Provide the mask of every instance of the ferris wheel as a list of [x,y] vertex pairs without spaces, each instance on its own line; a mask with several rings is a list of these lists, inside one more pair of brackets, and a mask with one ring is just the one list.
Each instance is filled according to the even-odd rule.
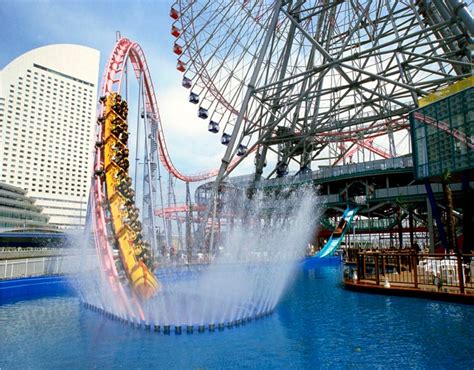
[[[473,71],[472,55],[474,24],[468,8],[459,0],[425,0],[303,1],[209,1],[179,0],[171,7],[170,16],[174,21],[171,32],[175,39],[173,50],[177,57],[177,70],[183,73],[182,84],[189,92],[189,102],[196,105],[197,115],[208,122],[209,133],[219,133],[221,143],[227,147],[218,176],[218,181],[230,172],[229,163],[234,158],[239,163],[254,150],[256,180],[260,178],[266,165],[266,175],[279,177],[287,174],[290,165],[296,165],[298,173],[310,172],[312,163],[322,160],[334,165],[360,149],[385,159],[398,154],[400,140],[407,137],[408,121],[407,114],[417,106],[418,99],[454,82],[471,76]],[[267,160],[276,162],[267,167]]]

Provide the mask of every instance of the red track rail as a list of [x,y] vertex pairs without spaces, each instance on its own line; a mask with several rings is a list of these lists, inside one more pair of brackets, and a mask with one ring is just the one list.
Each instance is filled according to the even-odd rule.
[[[189,206],[185,204],[181,204],[183,205],[177,205],[173,207],[164,208],[163,210],[159,209],[155,211],[155,215],[159,217],[164,217],[162,216],[168,217],[173,214],[178,213],[190,212]],[[203,205],[194,205],[191,207],[191,211],[198,211],[196,212],[204,211],[208,208],[207,207]]]
[[[160,159],[167,171],[177,178],[187,182],[200,181],[211,178],[217,174],[217,170],[190,176],[184,175],[175,168],[168,153],[160,118],[155,94],[150,74],[143,51],[138,44],[125,38],[120,38],[116,44],[107,62],[101,82],[100,96],[106,96],[112,93],[120,93],[122,84],[126,79],[125,68],[129,60],[132,64],[136,78],[143,79],[145,95],[145,113],[158,124],[158,138]],[[96,248],[101,269],[117,301],[121,314],[130,317],[138,317],[143,320],[144,314],[140,303],[133,291],[127,292],[126,288],[119,279],[119,275],[115,265],[115,258],[107,225],[109,221],[106,211],[107,197],[105,193],[105,182],[101,176],[97,176],[93,182],[91,193],[93,208],[92,215]],[[95,150],[94,171],[100,171],[103,167],[104,159],[99,145]],[[102,125],[98,125],[97,141],[101,141],[102,135]],[[100,105],[98,112],[98,117],[102,117],[104,113],[104,106]]]
[[144,85],[145,95],[145,108],[147,115],[157,123],[158,127],[157,139],[158,143],[160,160],[167,171],[175,177],[186,182],[196,182],[205,180],[217,176],[218,169],[211,170],[207,172],[191,175],[186,175],[180,172],[174,165],[171,159],[168,151],[161,121],[156,97],[150,73],[144,53],[139,44],[126,38],[120,38],[116,44],[107,63],[102,80],[101,91],[104,96],[112,92],[120,93],[121,84],[124,79],[124,71],[127,61],[130,60],[138,80],[142,76]]

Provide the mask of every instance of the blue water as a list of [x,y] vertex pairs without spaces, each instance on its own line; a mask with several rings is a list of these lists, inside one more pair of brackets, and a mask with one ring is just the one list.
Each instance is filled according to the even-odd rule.
[[75,296],[52,296],[3,304],[0,308],[0,369],[50,369],[121,368],[125,369],[148,368],[259,368],[354,368],[358,369],[383,368],[427,368],[472,369],[474,365],[474,306],[409,298],[380,296],[349,292],[340,287],[341,269],[336,266],[324,266],[300,272],[272,316],[221,332],[174,335],[169,336],[132,328],[104,317],[81,306]]

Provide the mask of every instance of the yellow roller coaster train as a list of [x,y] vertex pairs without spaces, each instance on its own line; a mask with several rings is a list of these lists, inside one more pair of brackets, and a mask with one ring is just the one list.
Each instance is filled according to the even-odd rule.
[[160,290],[160,285],[152,270],[152,262],[151,249],[148,243],[143,239],[141,222],[139,220],[139,211],[135,205],[134,197],[135,193],[132,187],[132,180],[128,174],[129,162],[129,150],[127,145],[128,137],[128,126],[127,122],[128,106],[119,94],[113,93],[105,97],[103,103],[105,105],[104,114],[99,120],[99,124],[103,124],[103,132],[101,145],[103,150],[103,175],[105,179],[107,199],[110,207],[111,226],[115,239],[112,243],[116,257],[117,270],[121,272],[122,278],[126,277],[135,293],[142,299],[148,299]]

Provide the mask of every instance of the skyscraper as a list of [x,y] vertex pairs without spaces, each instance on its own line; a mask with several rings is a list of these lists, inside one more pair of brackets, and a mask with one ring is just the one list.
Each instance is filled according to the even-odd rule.
[[27,190],[27,195],[36,199],[36,204],[44,208],[44,213],[50,217],[50,223],[65,227],[76,227],[84,224],[90,181],[96,110],[98,73],[99,67],[99,51],[79,45],[59,44],[42,47],[28,52],[15,59],[0,71],[0,181]]

